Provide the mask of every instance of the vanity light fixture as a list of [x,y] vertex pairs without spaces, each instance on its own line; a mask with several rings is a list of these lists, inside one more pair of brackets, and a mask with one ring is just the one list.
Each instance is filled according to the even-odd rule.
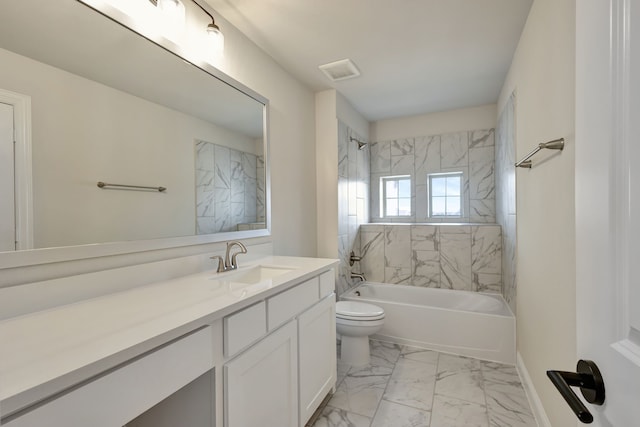
[[221,53],[224,49],[224,36],[215,21],[214,17],[203,7],[195,0],[192,0],[204,13],[208,15],[212,22],[208,25],[206,30],[207,32],[208,38],[213,45],[216,53]]
[[181,0],[156,0],[158,7],[164,16],[168,21],[168,23],[176,29],[184,26],[186,15],[185,6]]
[[[221,53],[224,49],[224,36],[215,21],[214,17],[196,0],[190,0],[197,6],[211,19],[211,23],[206,27],[207,38],[213,46],[214,51],[216,54]],[[183,2],[180,0],[148,0],[153,4],[160,8],[165,14],[173,16],[176,21],[181,21],[184,26],[185,14],[185,10]]]

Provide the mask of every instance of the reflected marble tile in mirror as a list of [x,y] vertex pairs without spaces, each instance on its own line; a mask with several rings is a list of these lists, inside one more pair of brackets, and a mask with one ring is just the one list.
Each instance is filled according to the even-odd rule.
[[195,145],[196,161],[196,234],[205,234],[265,228],[264,194],[264,160],[262,155],[235,149],[205,141],[197,141]]

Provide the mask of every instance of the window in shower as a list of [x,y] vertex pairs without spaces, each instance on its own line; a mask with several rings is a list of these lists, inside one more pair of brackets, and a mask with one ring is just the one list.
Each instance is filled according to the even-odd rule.
[[400,217],[411,216],[411,179],[409,175],[404,175],[400,176],[390,176],[381,178],[381,205],[381,217]]
[[437,173],[428,175],[429,207],[429,217],[449,218],[462,217],[462,192],[463,172],[454,172],[450,173]]

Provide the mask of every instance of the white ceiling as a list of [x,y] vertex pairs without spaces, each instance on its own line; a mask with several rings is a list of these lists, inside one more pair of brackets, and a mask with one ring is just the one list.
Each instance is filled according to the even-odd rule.
[[[230,22],[270,55],[284,68],[315,91],[334,88],[344,95],[359,112],[370,121],[480,105],[496,102],[533,0],[207,0],[214,10]],[[345,58],[351,58],[362,73],[360,77],[331,83],[317,66]]]

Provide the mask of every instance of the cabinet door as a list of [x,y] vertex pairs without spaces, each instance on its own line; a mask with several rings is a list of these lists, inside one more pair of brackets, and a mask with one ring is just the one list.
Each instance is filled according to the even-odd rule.
[[300,425],[304,426],[326,395],[335,385],[336,379],[336,337],[335,314],[335,295],[333,294],[299,316],[298,322],[299,360]]
[[293,427],[298,425],[297,333],[296,322],[291,321],[225,365],[224,378],[225,427]]

